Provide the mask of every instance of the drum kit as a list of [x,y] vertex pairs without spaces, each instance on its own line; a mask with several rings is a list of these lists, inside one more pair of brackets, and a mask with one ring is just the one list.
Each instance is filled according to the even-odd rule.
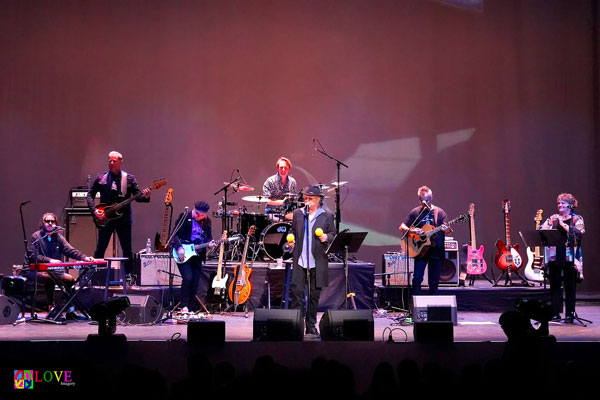
[[[236,233],[247,234],[253,224],[256,228],[254,236],[254,249],[250,248],[253,253],[252,259],[275,260],[280,258],[287,259],[292,255],[288,253],[284,253],[283,248],[288,233],[291,229],[291,214],[295,209],[304,207],[302,194],[288,193],[283,196],[284,205],[271,207],[266,204],[274,199],[260,195],[247,195],[240,199],[248,204],[238,206],[237,202],[219,201],[217,211],[213,212],[213,217],[223,219],[223,228],[232,234]],[[255,190],[252,186],[238,182],[232,183],[224,181],[225,185],[233,188],[235,192],[249,192]],[[332,191],[336,189],[338,182],[327,185],[320,185],[323,191]],[[235,258],[240,251],[231,245],[231,259]],[[348,182],[340,182],[339,187],[344,186]],[[265,206],[265,211],[261,210]]]

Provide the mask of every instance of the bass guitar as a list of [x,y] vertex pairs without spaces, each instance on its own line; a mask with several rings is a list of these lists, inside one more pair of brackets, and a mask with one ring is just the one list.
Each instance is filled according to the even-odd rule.
[[[120,210],[127,206],[133,201],[138,199],[144,196],[143,191],[142,191],[120,202],[116,203],[106,204],[108,203],[101,203],[96,206],[96,210],[104,211],[104,216],[100,219],[94,212],[93,217],[95,225],[100,229],[106,226],[111,220],[115,220],[120,218],[124,215]],[[168,183],[164,180],[158,180],[151,186],[145,189],[154,190],[166,185]]]
[[177,264],[182,264],[188,261],[192,257],[198,255],[198,252],[203,249],[208,247],[212,244],[218,245],[225,242],[229,243],[241,240],[244,237],[241,235],[236,235],[229,238],[226,238],[206,243],[198,244],[188,243],[190,244],[180,244],[183,249],[183,254],[179,256],[176,248],[172,248],[172,255]]
[[413,258],[424,255],[428,248],[432,245],[432,241],[435,235],[442,230],[443,225],[448,226],[452,225],[456,223],[461,223],[466,221],[467,217],[466,215],[462,215],[438,227],[434,227],[433,225],[427,224],[422,227],[423,233],[419,234],[413,232],[409,232],[408,237],[408,257]]
[[467,247],[467,261],[466,266],[467,270],[467,274],[476,275],[481,275],[485,273],[487,269],[487,265],[483,255],[484,250],[484,246],[482,245],[477,249],[476,241],[476,237],[474,217],[475,208],[474,204],[470,204],[469,211],[470,220],[471,242]]
[[252,269],[247,266],[246,263],[247,252],[250,238],[254,236],[256,226],[252,225],[249,229],[246,240],[241,261],[241,263],[234,268],[234,275],[235,279],[230,284],[228,293],[230,299],[234,304],[234,312],[239,304],[244,304],[249,299],[252,291],[252,285],[250,281],[250,277],[252,273]]
[[510,232],[510,226],[509,215],[511,206],[509,201],[511,200],[505,199],[502,206],[505,219],[505,235],[506,245],[500,239],[496,243],[496,247],[498,248],[498,252],[495,257],[495,263],[501,270],[510,272],[511,271],[516,271],[520,269],[522,265],[522,258],[518,251],[519,244],[511,245]]
[[165,203],[165,211],[163,221],[163,225],[162,230],[160,234],[157,232],[155,235],[155,252],[168,252],[168,247],[166,242],[168,230],[169,213],[171,206],[173,189],[169,188],[167,191],[164,203]]
[[[538,282],[544,282],[543,257],[540,253],[540,246],[535,246],[533,250],[529,247],[526,248],[526,251],[528,259],[527,263],[524,269],[524,275],[527,280]],[[535,223],[535,229],[538,230],[542,219],[543,210],[539,208],[534,219]]]

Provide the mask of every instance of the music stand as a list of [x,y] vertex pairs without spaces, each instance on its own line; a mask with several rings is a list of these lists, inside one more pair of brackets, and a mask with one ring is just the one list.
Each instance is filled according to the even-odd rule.
[[353,308],[356,309],[356,305],[353,296],[355,295],[350,292],[349,283],[348,254],[351,253],[356,253],[359,249],[368,233],[369,232],[350,232],[346,229],[336,235],[334,239],[327,249],[326,254],[337,253],[344,252],[344,259],[343,259],[345,275],[345,295],[346,309],[348,309],[348,298],[351,297],[352,299]]
[[[565,241],[565,238],[562,233],[555,229],[549,229],[547,230],[539,230],[540,237],[541,241],[544,246],[557,246],[564,245]],[[573,318],[579,322],[582,326],[587,326],[584,321],[590,324],[592,323],[592,321],[578,317],[577,313],[575,311]],[[564,322],[565,318],[558,320],[553,322]],[[562,309],[562,303],[561,306]]]

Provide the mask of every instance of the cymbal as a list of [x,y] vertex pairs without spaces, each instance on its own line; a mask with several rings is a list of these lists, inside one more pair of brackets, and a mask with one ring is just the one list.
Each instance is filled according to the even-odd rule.
[[261,203],[265,202],[269,202],[271,200],[267,197],[263,196],[244,196],[246,197],[242,197],[242,200],[253,202],[257,202]]
[[[349,182],[347,181],[340,181],[339,184],[340,187],[345,185]],[[337,186],[338,186],[338,182],[334,181],[335,182],[331,182],[330,185]]]
[[[244,183],[233,183],[231,186],[235,189],[233,190],[242,191],[252,191],[256,190],[251,186]],[[231,182],[224,182],[222,183],[226,185],[230,183]]]

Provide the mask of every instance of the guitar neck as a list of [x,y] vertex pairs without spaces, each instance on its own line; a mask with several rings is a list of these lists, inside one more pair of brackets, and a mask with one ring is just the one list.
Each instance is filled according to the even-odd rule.
[[171,204],[167,204],[165,208],[162,231],[161,233],[160,240],[161,245],[164,246],[166,245],[166,241],[168,225],[169,213],[169,205]]
[[221,243],[220,248],[218,264],[217,269],[217,279],[222,279],[222,268],[224,253],[224,243],[225,242]]
[[449,226],[461,221],[463,221],[463,217],[459,217],[457,218],[445,223],[444,224],[437,227],[428,232],[427,233],[427,237],[432,236],[442,230],[443,226],[444,225]]
[[[131,202],[140,198],[143,196],[143,192],[139,192],[139,193],[130,197],[119,203],[118,203],[111,207],[112,211],[117,211],[125,207],[131,203]],[[148,187],[150,188],[145,188],[152,190],[152,187]]]
[[471,239],[471,245],[473,249],[476,249],[477,248],[476,243],[476,236],[474,219],[474,215],[471,215],[470,218]]
[[511,249],[510,231],[509,213],[507,211],[505,214],[505,232],[506,246]]

